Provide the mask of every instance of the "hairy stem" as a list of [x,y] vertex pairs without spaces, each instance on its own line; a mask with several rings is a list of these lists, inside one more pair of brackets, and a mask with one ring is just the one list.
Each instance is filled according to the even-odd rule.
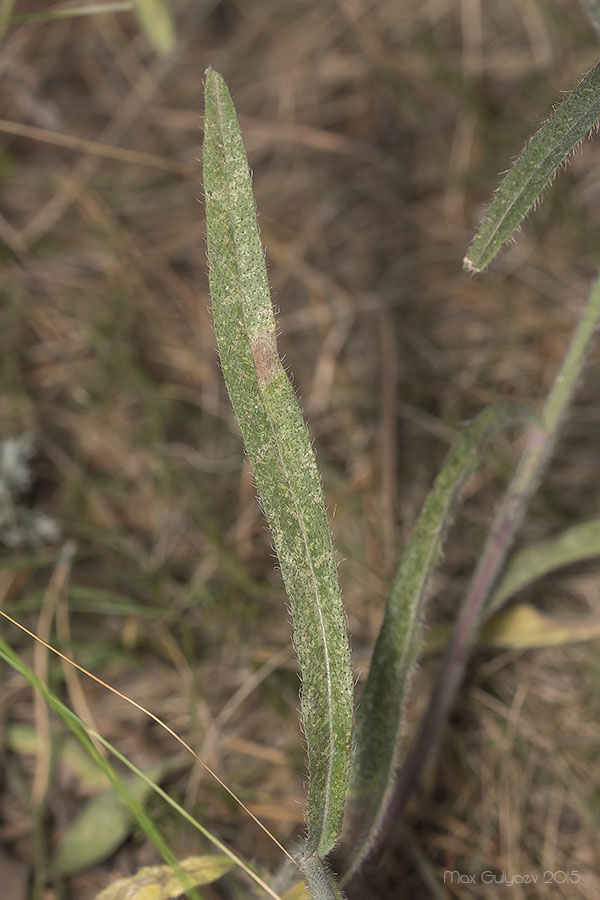
[[379,847],[393,824],[401,816],[429,755],[437,744],[463,677],[478,628],[486,612],[486,604],[528,507],[546,469],[557,439],[559,429],[579,378],[592,338],[600,320],[600,278],[595,284],[579,325],[571,342],[562,366],[549,395],[539,422],[531,427],[524,452],[496,516],[459,614],[453,634],[442,662],[430,704],[401,773],[380,834]]
[[352,765],[346,813],[342,884],[348,883],[371,853],[378,840],[388,805],[394,793],[404,722],[404,714],[413,674],[422,644],[421,626],[429,581],[441,557],[444,540],[460,490],[479,463],[481,447],[497,429],[530,414],[521,407],[499,406],[484,410],[464,431],[451,449],[424,505],[397,573],[373,654],[368,677],[357,712],[354,739],[356,748]]

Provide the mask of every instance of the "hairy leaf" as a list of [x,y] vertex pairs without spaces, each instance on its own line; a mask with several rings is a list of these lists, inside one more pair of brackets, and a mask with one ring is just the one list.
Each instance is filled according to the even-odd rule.
[[277,354],[275,322],[257,223],[248,164],[233,103],[223,79],[210,68],[206,74],[206,102],[204,152],[204,179],[210,283],[214,323],[223,374],[274,541],[293,615],[295,644],[301,665],[302,679],[301,709],[308,753],[309,775],[307,854],[326,855],[339,837],[348,774],[353,690],[344,613],[320,479],[310,441],[292,386]]
[[480,272],[489,264],[538,200],[543,190],[551,181],[559,167],[596,124],[600,116],[600,63],[598,63],[560,105],[528,143],[500,185],[492,201],[464,260],[465,269],[474,272]]
[[422,646],[421,621],[428,582],[441,556],[444,538],[460,488],[477,467],[481,445],[495,429],[525,415],[523,408],[504,406],[486,409],[468,426],[449,453],[422,510],[398,571],[375,648],[365,689],[357,711],[355,734],[356,747],[352,767],[349,794],[349,845],[350,866],[343,877],[345,882],[359,867],[368,854],[379,832],[394,785],[403,723],[403,713],[413,670]]
[[595,333],[600,323],[600,277],[595,283],[539,419],[530,426],[525,446],[517,467],[494,519],[474,573],[458,613],[451,639],[448,643],[431,698],[417,735],[405,760],[389,811],[388,822],[402,814],[427,757],[438,742],[457,691],[463,678],[470,653],[486,611],[486,604],[500,575],[512,543],[551,459],[559,434],[561,424],[569,407]]

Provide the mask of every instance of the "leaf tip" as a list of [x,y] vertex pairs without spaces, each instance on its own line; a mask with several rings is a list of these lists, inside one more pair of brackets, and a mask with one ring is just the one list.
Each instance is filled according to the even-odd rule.
[[220,85],[224,84],[224,81],[217,71],[209,65],[204,72],[204,85],[206,93],[218,91]]
[[477,274],[483,271],[482,267],[477,267],[469,257],[465,256],[463,260],[463,268],[468,272],[473,274]]

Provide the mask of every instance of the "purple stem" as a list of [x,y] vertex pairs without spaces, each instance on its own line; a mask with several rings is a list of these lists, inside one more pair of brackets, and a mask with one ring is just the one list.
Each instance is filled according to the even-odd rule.
[[486,601],[502,568],[531,498],[535,492],[553,442],[548,430],[536,425],[531,430],[517,470],[496,517],[468,591],[460,610],[451,640],[446,650],[429,706],[424,717],[420,732],[411,747],[401,770],[397,784],[377,839],[369,856],[369,860],[375,858],[383,847],[391,830],[402,815],[429,755],[438,742],[462,680],[483,614]]

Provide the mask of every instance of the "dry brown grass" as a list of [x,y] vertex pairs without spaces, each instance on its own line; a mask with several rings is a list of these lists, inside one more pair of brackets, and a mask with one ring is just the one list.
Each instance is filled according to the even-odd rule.
[[[199,156],[203,73],[208,64],[225,74],[244,128],[286,358],[315,439],[334,527],[357,670],[364,672],[395,566],[420,504],[459,425],[493,399],[538,400],[549,384],[598,261],[600,168],[597,143],[583,147],[518,239],[483,278],[467,277],[459,265],[483,202],[538,120],[599,56],[593,33],[573,0],[534,2],[321,0],[189,2],[173,0],[180,42],[172,57],[158,59],[126,14],[9,28],[0,55],[2,119],[38,130],[18,133],[0,122],[2,310],[1,437],[32,431],[39,447],[34,497],[79,544],[71,578],[69,652],[184,734],[283,842],[291,843],[302,827],[303,761],[297,722],[297,684],[283,594],[219,373],[208,309]],[[477,657],[441,750],[411,808],[407,830],[374,879],[378,897],[587,897],[599,894],[597,846],[598,745],[597,647],[585,645],[553,651]],[[547,483],[534,504],[525,535],[539,538],[597,512],[598,367],[593,360]],[[472,482],[431,601],[431,620],[452,617],[500,488],[496,465]],[[203,774],[189,770],[169,787],[240,853],[276,867],[278,852]],[[81,684],[100,730],[139,765],[175,751],[167,737],[97,687]],[[26,789],[30,761],[7,754],[2,805],[4,851],[36,865]],[[479,867],[515,873],[579,869],[582,884],[438,889],[445,868],[473,872]],[[2,605],[35,629],[50,571],[29,569],[2,576]],[[84,900],[114,877],[155,857],[134,843],[103,867],[72,880],[69,897]],[[82,801],[81,788],[58,772],[48,793],[48,840],[51,848]],[[565,574],[531,591],[539,603],[597,602],[597,586]],[[31,693],[6,672],[3,720],[32,721]],[[92,587],[128,597],[132,610],[110,615],[80,589]],[[197,847],[187,831],[175,838],[182,854]],[[414,717],[423,705],[430,661],[415,701]],[[11,635],[25,655],[32,653],[21,637]],[[41,8],[25,0],[18,11]]]

